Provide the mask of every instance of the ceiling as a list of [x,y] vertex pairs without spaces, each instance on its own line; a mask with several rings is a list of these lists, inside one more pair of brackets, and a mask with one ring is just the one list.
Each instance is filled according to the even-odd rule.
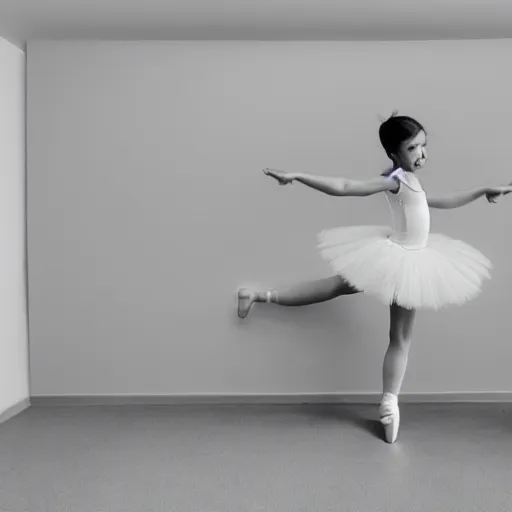
[[169,40],[413,40],[503,38],[512,37],[512,0],[95,0],[0,0],[0,36],[22,47],[31,39]]

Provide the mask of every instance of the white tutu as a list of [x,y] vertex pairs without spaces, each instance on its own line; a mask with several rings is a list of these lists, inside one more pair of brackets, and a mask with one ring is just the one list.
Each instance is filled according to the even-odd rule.
[[395,231],[389,226],[356,226],[334,228],[322,231],[318,236],[320,254],[331,266],[336,274],[340,275],[350,284],[361,291],[375,296],[387,304],[395,303],[410,309],[426,308],[435,309],[450,305],[460,305],[477,296],[480,292],[483,280],[490,277],[491,261],[479,251],[466,243],[438,233],[428,234],[428,242],[425,247],[414,249],[404,247],[389,238]]

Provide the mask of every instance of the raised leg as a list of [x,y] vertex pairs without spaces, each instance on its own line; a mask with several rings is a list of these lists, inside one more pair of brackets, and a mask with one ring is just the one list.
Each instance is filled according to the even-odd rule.
[[324,302],[343,295],[358,293],[360,291],[352,286],[340,276],[336,275],[331,277],[322,279],[305,282],[284,288],[280,289],[264,290],[255,290],[244,288],[239,290],[238,295],[238,314],[241,318],[245,318],[248,314],[254,302],[261,302],[272,303],[284,306],[304,306]]
[[412,332],[415,315],[415,310],[409,310],[395,304],[390,307],[390,336],[389,345],[385,355],[383,367],[383,394],[380,409],[381,422],[384,426],[385,430],[385,437],[387,442],[392,443],[396,440],[398,432],[400,416],[398,405],[398,397],[406,371],[410,346],[412,337]]

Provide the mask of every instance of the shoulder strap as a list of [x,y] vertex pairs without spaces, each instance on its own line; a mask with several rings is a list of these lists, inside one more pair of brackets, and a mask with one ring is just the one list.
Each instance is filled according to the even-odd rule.
[[403,183],[410,189],[416,192],[422,192],[423,190],[419,181],[418,178],[409,176],[406,172],[399,168],[394,171],[389,175]]

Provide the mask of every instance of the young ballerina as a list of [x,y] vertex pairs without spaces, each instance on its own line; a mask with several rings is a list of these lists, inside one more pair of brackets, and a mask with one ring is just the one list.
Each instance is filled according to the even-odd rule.
[[398,433],[400,417],[398,397],[406,370],[416,309],[424,308],[437,309],[450,305],[459,305],[477,296],[480,291],[483,280],[490,277],[491,263],[481,252],[464,242],[436,233],[429,233],[430,221],[429,208],[451,209],[465,205],[483,196],[493,204],[499,196],[512,192],[512,185],[481,188],[442,199],[427,197],[416,174],[427,162],[427,134],[422,125],[412,117],[394,115],[382,123],[379,130],[379,138],[386,153],[392,162],[392,168],[373,180],[361,181],[265,169],[264,173],[284,185],[298,182],[331,196],[367,196],[381,192],[385,193],[391,210],[392,226],[357,226],[339,227],[322,231],[318,236],[320,255],[332,266],[335,276],[303,283],[281,289],[259,290],[243,288],[238,291],[238,316],[245,319],[255,302],[270,303],[286,306],[302,306],[324,302],[341,296],[363,292],[375,296],[390,307],[389,345],[384,358],[382,375],[383,391],[379,409],[380,421],[384,428],[385,440],[389,443],[395,442]]

